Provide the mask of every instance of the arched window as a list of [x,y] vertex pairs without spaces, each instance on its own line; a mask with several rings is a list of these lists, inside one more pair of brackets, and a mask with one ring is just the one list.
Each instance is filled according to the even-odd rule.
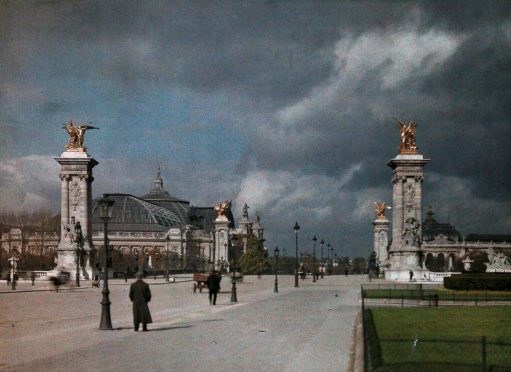
[[439,253],[436,259],[435,271],[438,272],[444,272],[445,270],[445,257],[443,253]]

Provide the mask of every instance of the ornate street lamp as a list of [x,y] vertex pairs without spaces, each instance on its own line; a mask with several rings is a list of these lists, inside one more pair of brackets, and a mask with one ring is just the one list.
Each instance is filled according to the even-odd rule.
[[293,229],[295,233],[295,279],[295,287],[299,287],[298,276],[298,232],[300,229],[300,227],[296,221]]
[[[237,301],[236,278],[236,253],[237,241],[237,237],[233,236],[231,239],[230,243],[233,255],[233,270],[232,275],[233,273],[232,281],[231,302],[232,303],[238,302]],[[233,242],[234,240],[234,245],[232,244]]]
[[317,239],[315,235],[314,234],[312,241],[313,239],[313,282],[316,282],[317,271],[316,266],[316,243]]
[[81,250],[82,238],[83,240],[81,225],[79,221],[77,221],[75,225],[75,232],[76,236],[75,237],[77,245],[76,250],[76,270],[75,283],[76,287],[80,287],[80,258]]
[[167,234],[166,239],[166,250],[165,269],[165,278],[166,282],[169,282],[169,248],[170,238]]
[[[228,245],[226,240],[224,243],[224,252],[227,256],[227,260],[228,262],[229,255],[227,249],[227,247]],[[230,271],[230,270],[231,269],[227,270]],[[223,262],[223,257],[222,260]]]
[[323,238],[320,243],[321,245],[321,278],[324,278],[324,261],[323,250],[324,242]]
[[274,250],[275,260],[275,280],[274,289],[274,293],[278,293],[278,263],[279,249],[277,246]]
[[11,256],[8,260],[10,264],[11,270],[10,276],[11,278],[11,290],[16,290],[16,281],[18,261],[19,261],[20,254],[16,248],[11,249]]
[[329,260],[329,275],[332,275],[332,263],[333,247],[332,248],[329,242],[327,245],[328,248],[327,248]]
[[139,254],[138,249],[135,248],[133,251],[134,256],[135,260],[135,274],[140,271],[139,262]]
[[102,293],[103,297],[101,302],[102,308],[100,326],[100,330],[112,330],[110,311],[110,307],[108,283],[108,222],[111,218],[112,214],[112,208],[114,201],[108,198],[108,194],[103,194],[103,198],[98,201],[99,213],[100,218],[103,222],[104,234],[104,280]]

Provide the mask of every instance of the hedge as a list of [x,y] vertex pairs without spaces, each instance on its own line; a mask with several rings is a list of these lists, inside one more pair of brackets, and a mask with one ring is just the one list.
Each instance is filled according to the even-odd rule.
[[444,277],[444,287],[448,289],[459,290],[502,290],[511,291],[511,273],[465,273],[461,274],[455,274],[449,277]]

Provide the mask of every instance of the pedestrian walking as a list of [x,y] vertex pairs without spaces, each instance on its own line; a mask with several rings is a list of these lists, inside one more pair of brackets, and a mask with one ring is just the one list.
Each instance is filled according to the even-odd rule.
[[142,280],[143,273],[137,272],[135,276],[137,280],[131,284],[130,288],[129,297],[133,304],[133,310],[134,332],[138,331],[140,322],[143,326],[142,331],[148,331],[147,324],[152,323],[151,315],[148,307],[148,303],[151,299],[151,294],[150,290],[149,285]]
[[348,269],[346,267],[345,270],[345,275],[347,278],[349,271],[348,273]]
[[31,278],[32,286],[34,286],[35,282],[35,280],[36,276],[34,271],[32,271],[31,274]]
[[55,292],[57,292],[59,291],[59,287],[63,284],[63,282],[60,277],[56,276],[51,276],[49,279],[53,285]]
[[209,291],[209,299],[210,305],[216,305],[217,295],[220,289],[221,275],[220,273],[214,270],[213,270],[208,277],[206,281]]
[[8,273],[6,278],[6,282],[8,286],[11,284],[11,275],[12,274]]
[[410,270],[409,273],[409,280],[412,281],[414,274],[412,270]]
[[128,276],[128,272],[126,271],[124,271],[123,276],[125,283],[127,283]]
[[100,288],[100,285],[99,276],[97,273],[94,277],[94,278],[91,283],[92,288],[96,287],[99,288]]

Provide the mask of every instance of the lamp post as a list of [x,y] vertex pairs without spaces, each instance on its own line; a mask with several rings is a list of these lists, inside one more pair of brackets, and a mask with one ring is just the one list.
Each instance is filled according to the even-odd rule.
[[313,239],[313,282],[316,282],[317,271],[316,268],[316,243],[317,239],[315,235],[314,234],[312,241]]
[[[227,241],[225,241],[224,244],[224,252],[226,255],[228,260],[227,244],[228,246]],[[222,256],[222,260],[223,262],[223,258]],[[230,271],[230,267],[229,270],[227,271]],[[229,272],[228,273],[229,275]]]
[[170,238],[167,234],[166,241],[166,250],[165,269],[165,278],[166,282],[169,282],[169,248]]
[[138,249],[135,248],[133,252],[135,260],[135,274],[140,271],[139,262],[139,254]]
[[[233,270],[232,275],[233,273],[232,281],[231,302],[232,303],[236,303],[237,301],[236,277],[236,252],[237,240],[238,239],[233,236],[231,239],[231,247],[233,255]],[[234,246],[232,245],[233,241],[235,242]]]
[[11,275],[11,290],[16,290],[16,285],[17,267],[19,259],[19,253],[15,247],[11,251],[11,256],[9,259],[11,270],[10,277]]
[[330,275],[332,275],[333,264],[334,254],[334,247],[332,247],[331,248],[330,243],[327,244],[328,248],[330,251],[330,253],[328,255],[330,266]]
[[293,229],[295,233],[295,287],[299,287],[298,276],[298,232],[300,229],[300,227],[296,221]]
[[327,266],[327,275],[332,275],[332,267],[330,265],[330,244],[329,242],[326,246],[326,253],[328,256],[327,260],[326,258]]
[[321,245],[321,278],[324,278],[324,261],[323,250],[324,242],[323,238],[320,243]]
[[108,199],[108,194],[103,194],[103,198],[98,201],[99,212],[100,218],[103,222],[104,234],[104,280],[102,294],[103,295],[101,303],[102,307],[100,326],[100,330],[112,330],[112,326],[110,312],[110,307],[108,283],[108,231],[107,233],[108,226],[108,222],[111,218],[112,212],[113,200]]
[[275,280],[274,289],[274,293],[278,293],[278,263],[279,249],[277,246],[274,250],[275,260]]
[[75,231],[76,237],[75,237],[77,245],[76,252],[76,268],[75,283],[76,287],[80,287],[80,256],[81,250],[82,236],[82,232],[81,225],[79,221],[77,221],[75,225]]

